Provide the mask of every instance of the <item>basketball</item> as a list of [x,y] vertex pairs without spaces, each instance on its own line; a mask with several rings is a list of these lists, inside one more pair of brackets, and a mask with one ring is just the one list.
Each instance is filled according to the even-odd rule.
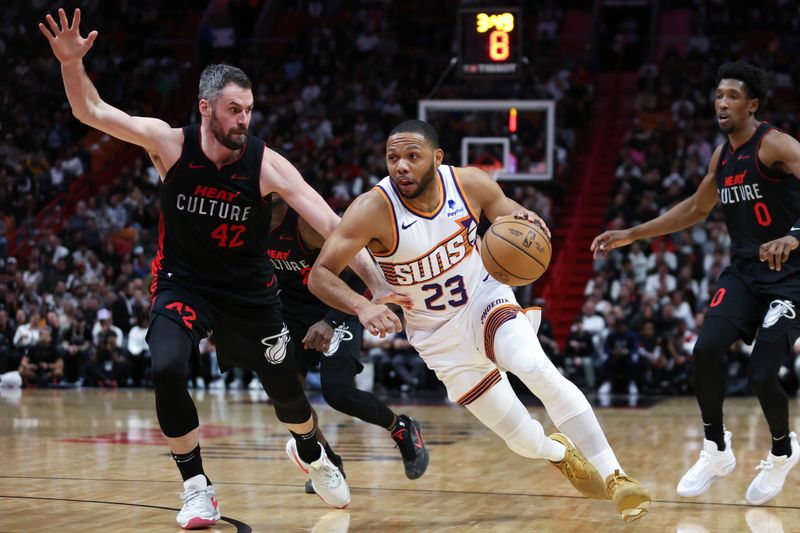
[[534,223],[508,215],[501,218],[489,227],[482,239],[481,256],[484,266],[492,277],[505,284],[512,286],[522,286],[536,281],[548,268],[551,258],[551,243],[543,229]]

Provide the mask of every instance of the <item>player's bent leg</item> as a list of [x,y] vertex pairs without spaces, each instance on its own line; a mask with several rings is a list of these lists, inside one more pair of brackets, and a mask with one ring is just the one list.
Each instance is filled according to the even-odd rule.
[[188,392],[186,385],[187,374],[186,370],[188,361],[194,348],[192,340],[182,327],[166,317],[154,315],[148,338],[152,359],[152,376],[156,401],[156,412],[162,430],[167,437],[176,438],[187,434],[199,425],[196,408]]
[[695,393],[700,410],[704,429],[705,439],[715,443],[718,450],[724,451],[726,446],[723,422],[723,406],[725,390],[726,372],[725,360],[728,347],[743,335],[740,329],[729,320],[720,316],[707,316],[704,321],[693,349],[693,380]]
[[327,404],[334,409],[350,416],[358,418],[366,422],[386,428],[391,425],[395,415],[387,406],[374,395],[368,392],[358,389],[353,385],[328,382],[322,377],[322,395]]
[[478,397],[465,404],[468,410],[490,429],[505,441],[508,447],[520,455],[530,458],[544,458],[550,460],[569,480],[578,491],[589,497],[604,497],[605,487],[603,480],[597,471],[571,442],[562,435],[557,434],[547,438],[540,423],[533,419],[514,393],[507,379],[503,378]]
[[693,497],[704,493],[716,480],[729,474],[735,469],[736,461],[732,447],[732,433],[724,430],[723,419],[723,409],[725,378],[725,353],[730,345],[741,336],[741,332],[732,322],[720,316],[708,316],[704,321],[693,350],[694,367],[693,374],[694,387],[704,427],[704,441],[698,459],[680,479],[676,488],[677,494],[684,497]]
[[294,371],[293,360],[282,364],[261,369],[257,372],[264,388],[273,401],[277,417],[288,427],[293,437],[287,442],[286,451],[289,458],[303,473],[311,479],[314,491],[328,504],[334,507],[345,508],[350,502],[350,491],[346,480],[339,468],[329,459],[323,446],[317,441],[314,422],[310,406]]
[[634,520],[644,515],[649,508],[651,497],[647,490],[623,472],[602,430],[590,405],[581,391],[558,371],[543,351],[531,325],[525,317],[518,314],[487,330],[493,333],[493,338],[486,339],[487,355],[492,355],[499,366],[512,372],[541,400],[554,424],[583,452],[605,482],[603,491],[594,485],[591,493],[597,497],[605,496],[613,500],[618,511],[626,521]]
[[761,505],[771,500],[780,494],[789,471],[795,467],[800,459],[800,450],[796,434],[789,431],[788,398],[778,379],[779,369],[791,349],[790,336],[780,326],[788,327],[780,322],[769,329],[763,327],[759,333],[748,366],[748,379],[759,400],[772,436],[772,449],[768,454],[766,460],[762,460],[757,468],[758,472],[746,491],[746,500],[752,505]]
[[198,435],[199,422],[195,406],[186,388],[186,366],[194,348],[192,340],[182,327],[166,317],[155,315],[152,320],[148,337],[152,356],[152,372],[156,398],[156,412],[162,432],[167,436],[173,456],[184,480],[183,505],[176,518],[177,523],[184,529],[204,528],[215,524],[221,516],[216,494],[203,470]]

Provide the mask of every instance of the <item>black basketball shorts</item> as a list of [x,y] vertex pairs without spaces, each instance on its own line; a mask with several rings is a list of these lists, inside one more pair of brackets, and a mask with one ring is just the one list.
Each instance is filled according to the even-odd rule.
[[800,274],[790,274],[776,281],[774,275],[766,276],[759,272],[768,266],[759,264],[735,261],[724,270],[718,281],[718,288],[710,302],[706,317],[722,317],[734,324],[742,333],[742,339],[749,344],[756,336],[770,342],[778,340],[782,335],[786,335],[791,345],[800,335]]
[[293,351],[288,329],[282,319],[282,307],[279,302],[257,307],[245,307],[229,304],[208,298],[199,291],[187,289],[172,284],[169,288],[159,288],[150,313],[164,316],[177,323],[191,336],[196,348],[201,340],[211,334],[217,349],[218,363],[222,372],[237,367],[259,372],[264,370],[271,375],[277,374],[287,378],[296,379]]
[[359,361],[362,339],[362,326],[357,317],[351,316],[334,329],[334,335],[328,352],[324,353],[307,349],[302,345],[302,340],[310,326],[287,317],[286,318],[294,348],[297,373],[303,376],[307,375],[309,370],[319,364],[322,382],[349,385],[353,383],[354,376],[363,370],[363,366]]

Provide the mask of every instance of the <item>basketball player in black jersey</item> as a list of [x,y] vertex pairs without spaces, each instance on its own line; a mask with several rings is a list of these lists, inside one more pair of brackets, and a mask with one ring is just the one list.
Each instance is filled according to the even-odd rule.
[[[283,322],[271,264],[265,255],[270,218],[269,194],[276,191],[322,235],[329,235],[340,221],[322,198],[306,183],[290,163],[247,132],[254,103],[250,79],[239,69],[225,65],[209,65],[201,75],[199,89],[200,125],[174,129],[159,119],[131,116],[103,101],[83,68],[82,59],[97,38],[97,30],[83,38],[79,33],[80,13],[76,8],[71,25],[63,9],[58,9],[58,22],[49,14],[39,27],[61,64],[62,77],[71,109],[77,119],[114,137],[144,147],[162,178],[159,252],[153,262],[152,313],[148,339],[151,352],[157,417],[184,481],[184,504],[176,519],[184,529],[213,525],[220,517],[216,494],[203,470],[200,453],[197,410],[186,388],[188,360],[202,338],[213,330],[222,369],[238,366],[255,371],[274,403],[276,414],[294,436],[286,445],[289,456],[312,480],[318,494],[332,506],[345,507],[350,499],[347,483],[316,440],[311,410],[297,376],[288,331]],[[387,310],[379,315],[372,306],[362,312],[377,335],[400,329],[399,319]],[[378,296],[382,291],[380,277],[365,251],[352,266]]]
[[718,70],[715,104],[717,123],[728,139],[714,151],[705,177],[694,194],[655,219],[629,229],[605,232],[594,239],[591,248],[596,258],[637,240],[675,232],[703,221],[717,204],[721,203],[732,244],[732,261],[719,278],[719,288],[710,303],[693,352],[695,392],[700,407],[705,433],[704,449],[699,459],[678,483],[677,492],[683,496],[695,496],[705,491],[715,479],[731,472],[736,463],[731,444],[731,432],[724,430],[722,409],[725,389],[724,356],[729,346],[739,338],[748,343],[755,341],[748,368],[749,383],[758,397],[772,436],[772,450],[758,468],[759,472],[745,493],[747,501],[758,506],[779,495],[789,471],[800,458],[797,436],[789,429],[788,400],[778,380],[778,369],[800,333],[800,253],[796,252],[800,239],[800,142],[755,117],[767,94],[766,74],[745,62],[723,64]]
[[[421,477],[427,468],[429,455],[423,441],[419,422],[406,415],[398,415],[371,393],[355,388],[354,377],[364,369],[359,360],[363,328],[357,317],[327,306],[309,291],[307,284],[311,269],[324,243],[324,238],[278,196],[273,193],[271,230],[268,245],[268,254],[277,278],[280,298],[283,304],[283,318],[288,327],[295,351],[298,373],[303,383],[310,368],[319,364],[323,398],[334,409],[388,430],[400,449],[407,477],[412,480]],[[321,431],[317,427],[317,438],[323,445],[329,458],[341,468],[341,458],[333,452]],[[363,293],[365,288],[360,279],[346,271],[343,276],[356,292]],[[314,492],[308,482],[306,492]]]

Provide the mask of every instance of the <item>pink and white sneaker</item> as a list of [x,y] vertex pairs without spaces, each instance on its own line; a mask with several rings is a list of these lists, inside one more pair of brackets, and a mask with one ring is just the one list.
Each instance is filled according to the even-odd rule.
[[215,525],[220,518],[219,502],[216,497],[214,486],[208,486],[205,476],[201,474],[184,481],[184,490],[182,498],[185,503],[175,519],[182,529],[200,529]]
[[311,463],[304,462],[299,456],[294,438],[290,438],[286,446],[286,452],[291,461],[299,467],[304,474],[310,478],[314,492],[328,504],[341,509],[350,504],[350,493],[348,484],[344,476],[337,466],[328,458],[322,445],[318,443],[321,451],[320,458]]

